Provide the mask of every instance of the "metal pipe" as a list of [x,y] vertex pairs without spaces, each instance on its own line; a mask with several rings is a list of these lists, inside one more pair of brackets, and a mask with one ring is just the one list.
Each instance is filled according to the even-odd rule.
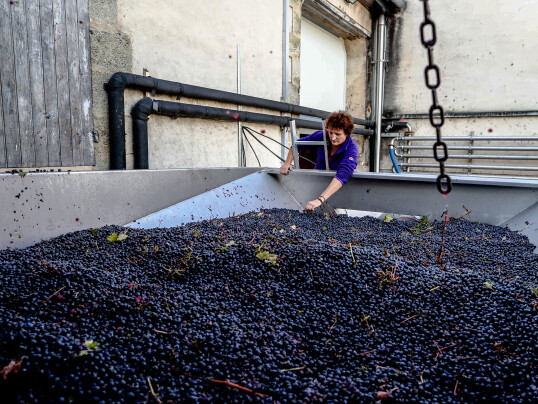
[[[538,147],[534,147],[530,146],[528,147],[520,146],[481,146],[459,145],[454,145],[452,146],[447,146],[447,150],[469,150],[492,151],[538,151]],[[411,145],[398,145],[397,148],[406,149],[426,150],[431,150],[431,146]],[[397,137],[392,139],[397,140]],[[538,140],[538,138],[535,139]]]
[[[289,0],[283,0],[283,25],[282,56],[283,54],[282,63],[282,101],[287,103],[289,100],[289,73],[288,69],[289,57],[289,43],[290,27]],[[281,145],[281,158],[286,160],[287,151],[286,147],[288,142],[288,132],[286,127],[281,128]]]
[[[530,171],[534,171],[538,170],[538,166],[536,167],[530,167],[508,166],[503,166],[481,165],[474,165],[470,164],[464,165],[449,164],[445,164],[445,168],[464,169],[477,169],[500,170],[507,170]],[[411,167],[436,168],[438,167],[438,164],[418,163],[401,163],[400,166]]]
[[396,139],[392,139],[389,145],[389,152],[394,169],[396,172],[396,173],[400,174],[402,172],[401,171],[396,160],[395,153],[395,147],[394,143]]
[[[243,142],[242,125],[241,121],[238,121],[238,167],[243,167],[244,156],[243,153]],[[241,51],[240,44],[237,44],[237,94],[241,94]],[[239,111],[242,109],[239,103],[237,107]]]
[[[479,141],[483,140],[492,141],[490,140],[499,141],[525,141],[523,140],[533,141],[538,140],[538,136],[444,136],[442,140],[449,140],[453,141],[462,140],[468,140]],[[434,136],[408,136],[404,137],[400,134],[396,134],[392,135],[388,134],[381,136],[386,139],[395,138],[400,138],[401,140],[414,141],[430,141],[438,139]]]
[[289,94],[288,78],[289,72],[288,73],[289,53],[289,36],[290,32],[289,21],[289,0],[283,0],[283,20],[282,33],[283,37],[282,44],[282,53],[283,57],[282,68],[282,99],[284,102],[288,102]]
[[391,2],[394,6],[395,7],[399,9],[406,7],[406,1],[404,0],[391,0]]
[[[148,139],[148,135],[147,122],[151,114],[163,115],[175,118],[186,117],[231,121],[252,122],[262,123],[283,126],[289,126],[291,121],[295,121],[298,127],[314,129],[319,130],[323,128],[322,121],[316,121],[300,119],[295,119],[291,117],[265,114],[196,105],[175,102],[155,100],[147,97],[137,102],[132,109],[131,114],[133,120],[135,159],[135,169],[145,169],[149,168],[147,147]],[[353,133],[360,134],[372,134],[370,130],[359,128],[354,128]]]
[[[371,88],[371,111],[370,118],[375,121],[376,113],[376,105],[377,73],[378,47],[377,42],[378,44],[378,25],[374,23],[373,42],[372,55],[372,59],[371,63],[373,67],[372,69]],[[369,151],[369,160],[368,164],[370,168],[370,171],[372,171],[375,164],[375,136],[370,137],[368,143]]]
[[374,168],[374,172],[379,172],[380,168],[381,133],[382,129],[383,98],[385,50],[385,14],[380,14],[378,18],[378,46],[376,72],[376,94],[375,117],[375,149]]
[[373,7],[373,12],[379,12],[384,13],[390,16],[394,14],[406,6],[406,0],[375,0],[370,2]]
[[[445,118],[467,118],[486,117],[490,118],[497,117],[519,117],[538,116],[538,110],[528,110],[526,111],[491,111],[469,112],[445,112],[444,115]],[[398,114],[390,116],[389,118],[397,120],[402,119],[429,119],[429,115],[421,113],[419,114],[413,113],[408,114]]]
[[290,125],[291,134],[293,151],[294,166],[296,169],[300,169],[299,154],[297,146],[297,139],[296,124],[295,120],[291,120]]
[[[499,159],[522,160],[538,160],[538,156],[534,156],[508,155],[473,155],[475,154],[467,155],[456,155],[450,154],[448,159]],[[435,157],[432,155],[408,154],[404,154],[396,152],[396,156],[403,158],[420,158],[425,159],[429,158],[433,159]]]
[[[218,90],[159,79],[128,73],[118,72],[113,74],[104,87],[108,94],[109,133],[110,153],[110,169],[126,169],[124,102],[124,89],[129,88],[149,92],[153,96],[158,93],[182,97],[216,101],[263,108],[292,114],[305,115],[326,118],[330,112],[292,104]],[[365,126],[370,128],[374,126],[374,122],[362,119],[352,118],[355,124]]]
[[377,69],[378,51],[377,41],[378,37],[377,33],[378,31],[378,27],[376,23],[374,26],[374,31],[372,36],[373,38],[372,59],[371,63],[373,66],[372,72],[371,91],[371,107],[372,109],[371,116],[375,121],[375,116],[376,110],[375,112],[376,98],[376,90],[377,86],[376,85],[377,80],[376,71]]
[[321,120],[322,126],[323,140],[324,154],[325,164],[326,170],[330,170],[328,154],[327,139],[327,132],[325,124],[325,120]]

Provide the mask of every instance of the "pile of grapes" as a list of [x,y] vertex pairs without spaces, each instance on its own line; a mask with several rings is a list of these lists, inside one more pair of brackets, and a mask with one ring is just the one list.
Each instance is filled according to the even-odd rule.
[[169,229],[137,230],[111,226],[68,234],[22,250],[0,250],[0,390],[3,403],[119,402],[164,403],[209,401],[216,402],[412,402],[538,402],[538,260],[527,238],[508,229],[459,219],[409,222],[312,214],[275,209],[224,219],[205,221]]

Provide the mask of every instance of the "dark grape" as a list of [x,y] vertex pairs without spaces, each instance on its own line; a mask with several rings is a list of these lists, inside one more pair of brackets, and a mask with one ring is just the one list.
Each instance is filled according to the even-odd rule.
[[[22,250],[0,250],[0,390],[3,403],[113,402],[365,402],[537,402],[538,396],[538,264],[533,245],[522,235],[505,228],[462,220],[411,223],[395,220],[389,223],[373,218],[332,217],[276,209],[223,219],[209,220],[169,229],[136,230],[110,226],[67,234]],[[108,239],[112,234],[125,235],[112,242]]]

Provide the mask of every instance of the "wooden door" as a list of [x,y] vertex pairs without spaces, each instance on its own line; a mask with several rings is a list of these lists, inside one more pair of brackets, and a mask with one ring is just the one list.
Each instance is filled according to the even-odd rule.
[[0,167],[16,168],[21,167],[79,166],[94,165],[89,30],[88,0],[15,0],[0,2]]

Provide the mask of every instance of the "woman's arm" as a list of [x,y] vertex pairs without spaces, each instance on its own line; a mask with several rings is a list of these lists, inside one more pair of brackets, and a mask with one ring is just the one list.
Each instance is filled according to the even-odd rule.
[[305,209],[307,211],[312,211],[318,207],[330,197],[342,187],[342,183],[338,178],[333,178],[328,186],[322,193],[318,198],[308,202]]
[[289,171],[293,170],[291,164],[293,160],[293,152],[292,148],[290,148],[286,159],[283,165],[281,166],[280,170],[280,174],[284,175],[288,175]]

